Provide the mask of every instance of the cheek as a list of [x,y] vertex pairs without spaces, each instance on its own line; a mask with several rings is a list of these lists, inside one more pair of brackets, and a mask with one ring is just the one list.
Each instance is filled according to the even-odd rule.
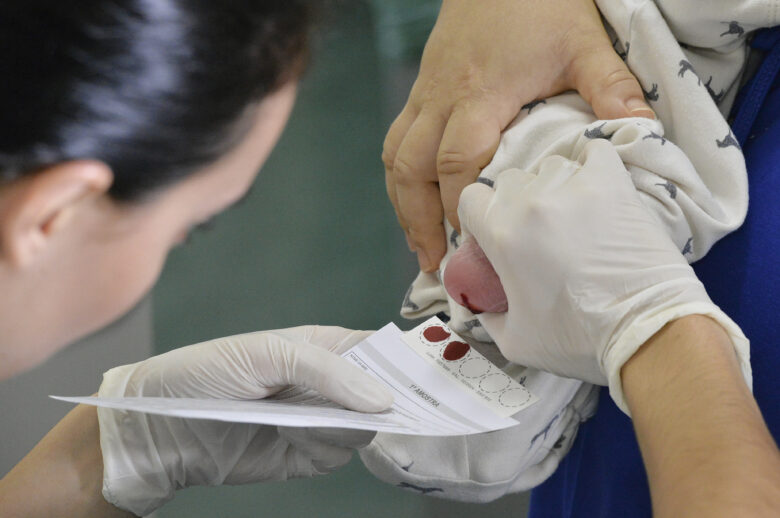
[[135,232],[118,243],[109,251],[104,251],[95,267],[96,279],[94,297],[100,310],[102,320],[106,323],[119,317],[129,310],[143,298],[153,286],[159,276],[170,248],[170,241],[152,232]]

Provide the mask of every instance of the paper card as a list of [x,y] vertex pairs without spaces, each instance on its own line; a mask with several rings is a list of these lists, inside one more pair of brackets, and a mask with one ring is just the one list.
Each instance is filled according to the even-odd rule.
[[461,340],[439,320],[434,318],[404,335],[393,323],[389,324],[347,352],[344,357],[384,383],[396,398],[393,406],[385,412],[374,414],[363,413],[347,410],[309,391],[294,390],[284,391],[273,398],[249,401],[177,398],[143,398],[54,397],[61,400],[123,410],[179,417],[288,426],[350,428],[372,430],[399,434],[436,436],[465,435],[501,429],[518,424],[510,415],[533,404],[537,399],[522,386],[510,379],[505,380],[496,375],[506,376],[477,352],[460,344]]
[[509,416],[535,403],[537,399],[526,387],[511,378],[456,334],[437,318],[432,318],[403,335],[404,342],[431,363],[439,368],[455,381],[472,397],[476,397],[500,416]]

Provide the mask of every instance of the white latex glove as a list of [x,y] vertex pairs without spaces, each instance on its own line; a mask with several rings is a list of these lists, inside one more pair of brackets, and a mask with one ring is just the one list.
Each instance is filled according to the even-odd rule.
[[[196,485],[236,484],[310,476],[327,473],[347,463],[354,449],[364,446],[372,440],[374,433],[356,430],[292,428],[157,416],[142,413],[98,408],[104,467],[103,495],[112,504],[141,516],[149,513],[172,498],[176,489]],[[337,327],[304,326],[289,329],[232,336],[178,349],[135,364],[115,368],[105,373],[99,392],[100,397],[122,397],[145,396],[234,399],[258,399],[266,397],[289,385],[306,387],[352,410],[374,412],[385,410],[392,404],[392,397],[378,382],[339,356],[372,333],[367,331],[354,331]]]
[[508,360],[598,384],[608,384],[615,403],[628,414],[622,391],[620,372],[623,365],[645,342],[670,321],[691,314],[704,314],[718,321],[731,336],[747,383],[750,387],[749,343],[737,325],[712,303],[700,281],[650,211],[642,203],[621,160],[609,142],[600,138],[586,145],[580,164],[555,156],[545,159],[537,176],[517,169],[500,173],[494,189],[479,183],[467,187],[461,196],[459,210],[461,223],[483,249],[501,280],[509,305],[506,313],[483,313],[478,318]]

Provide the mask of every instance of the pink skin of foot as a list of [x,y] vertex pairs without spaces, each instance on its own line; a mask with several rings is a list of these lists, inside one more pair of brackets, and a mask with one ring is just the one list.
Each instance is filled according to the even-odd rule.
[[465,307],[475,314],[484,313],[499,313],[506,312],[508,308],[507,298],[499,278],[487,257],[474,239],[469,236],[453,255],[449,261],[444,272],[443,281],[445,288],[450,296],[459,304]]

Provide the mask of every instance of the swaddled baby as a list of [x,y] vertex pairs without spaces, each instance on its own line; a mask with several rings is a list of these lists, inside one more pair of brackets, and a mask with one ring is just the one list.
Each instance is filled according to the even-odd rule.
[[[705,2],[678,2],[670,0],[599,0],[598,4],[617,48],[639,80],[659,120],[632,118],[609,121],[598,121],[585,101],[573,92],[528,104],[504,133],[493,161],[483,170],[478,181],[490,186],[503,171],[517,168],[539,175],[542,160],[555,156],[582,163],[584,146],[593,139],[608,139],[622,159],[643,202],[690,262],[703,257],[714,243],[742,223],[747,209],[747,179],[743,155],[723,115],[729,111],[743,75],[748,49],[745,41],[751,30],[776,24],[780,15],[769,0],[716,0]],[[449,326],[539,398],[538,403],[514,416],[521,424],[505,430],[466,437],[430,438],[381,434],[360,455],[367,468],[384,481],[435,496],[481,503],[538,485],[550,475],[571,446],[580,422],[594,414],[598,387],[510,363],[502,358],[471,310],[501,311],[502,297],[483,296],[484,280],[476,279],[477,287],[468,287],[471,277],[458,266],[447,272],[451,260],[474,266],[473,257],[483,261],[478,250],[467,243],[469,258],[458,252],[462,238],[445,222],[450,241],[441,267],[454,298],[448,296],[439,274],[420,273],[404,299],[402,314],[411,319],[442,313],[450,317]],[[747,349],[737,351],[746,377],[750,381]]]

